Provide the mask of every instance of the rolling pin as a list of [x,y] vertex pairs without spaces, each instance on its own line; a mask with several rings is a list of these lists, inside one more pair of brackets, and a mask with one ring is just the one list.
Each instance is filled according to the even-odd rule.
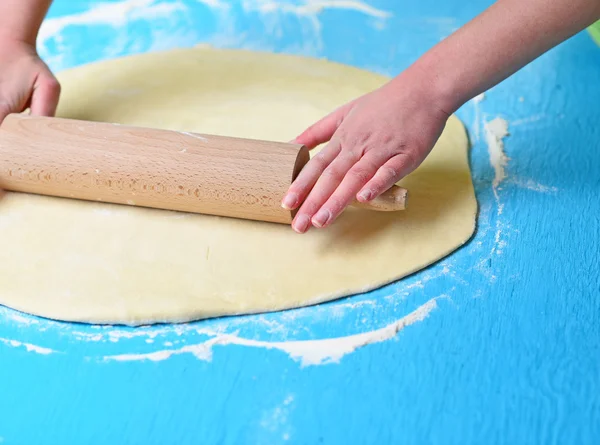
[[[301,145],[126,126],[113,124],[57,118],[35,117],[14,114],[7,117],[0,127],[0,188],[11,191],[85,200],[222,216],[286,224],[291,223],[295,213],[282,208],[280,203],[290,185],[309,159],[308,149]],[[405,189],[395,186],[377,199],[367,204],[353,203],[358,206],[376,211],[392,211],[405,209],[407,193]]]

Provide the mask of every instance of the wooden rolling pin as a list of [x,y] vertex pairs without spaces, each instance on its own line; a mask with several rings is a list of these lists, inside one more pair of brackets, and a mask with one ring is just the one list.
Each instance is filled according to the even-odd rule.
[[[11,191],[223,216],[287,224],[291,223],[294,213],[283,209],[280,204],[285,192],[309,159],[308,148],[299,145],[153,129],[57,118],[34,117],[12,114],[0,126],[0,187]],[[373,202],[361,207],[379,211],[404,210],[408,191],[395,186]]]

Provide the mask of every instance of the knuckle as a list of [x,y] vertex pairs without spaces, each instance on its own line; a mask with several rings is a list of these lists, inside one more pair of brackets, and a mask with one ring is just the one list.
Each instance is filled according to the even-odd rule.
[[389,145],[395,142],[396,141],[396,137],[392,134],[391,133],[384,134],[386,135],[382,137],[382,144],[387,145]]
[[362,150],[356,149],[357,145],[352,145],[352,146],[344,150],[344,154],[343,155],[345,159],[356,162],[357,161],[362,157]]
[[60,93],[61,89],[61,86],[59,82],[51,73],[47,72],[42,74],[40,79],[40,83],[45,89],[54,93]]
[[0,114],[4,113],[8,113],[12,110],[12,106],[6,101],[4,101],[0,99]]
[[0,122],[2,121],[4,117],[9,115],[10,114],[14,111],[14,107],[8,102],[4,100],[0,99]]
[[399,173],[397,169],[389,165],[385,165],[380,168],[381,175],[382,174],[386,179],[387,180],[395,180],[399,175]]
[[323,176],[335,179],[341,179],[344,175],[340,168],[334,165],[329,165],[323,172]]
[[313,215],[318,211],[320,207],[318,203],[315,200],[311,199],[306,201],[305,202],[301,208],[301,212],[308,215],[312,216]]
[[321,151],[317,154],[311,159],[311,162],[316,169],[320,171],[324,170],[328,165],[327,159],[325,153]]
[[351,154],[355,156],[360,156],[364,151],[368,149],[371,139],[371,134],[369,133],[361,132],[357,134],[351,133],[342,127],[337,131],[341,131],[340,138],[348,154]]
[[355,180],[359,182],[367,182],[372,177],[372,173],[371,172],[368,168],[360,166],[355,166],[349,171],[348,175],[352,177]]
[[418,165],[419,161],[418,154],[417,156],[416,150],[411,150],[403,153],[402,157],[403,159],[402,163],[406,165],[409,169],[413,169]]
[[60,83],[56,78],[52,77],[47,80],[46,84],[49,90],[50,90],[56,93],[60,93],[62,89],[62,87]]
[[372,133],[365,132],[364,133],[360,133],[356,136],[355,141],[356,144],[363,145],[368,144],[366,143],[370,140],[371,134]]
[[348,132],[347,125],[343,125],[343,118],[340,117],[337,122],[338,126],[336,133],[336,136],[342,141],[343,141],[347,140],[348,136]]
[[321,161],[325,159],[325,151],[321,150],[314,155],[313,159],[317,160],[321,160]]
[[326,207],[330,209],[331,213],[335,215],[341,212],[342,211],[345,204],[343,199],[339,196],[331,196],[326,205]]

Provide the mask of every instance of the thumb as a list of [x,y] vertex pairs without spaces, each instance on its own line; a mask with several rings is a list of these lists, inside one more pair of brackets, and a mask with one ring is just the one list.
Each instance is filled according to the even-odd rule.
[[60,85],[53,75],[47,70],[43,70],[36,80],[32,92],[30,109],[32,115],[39,116],[54,116],[58,103],[61,89]]
[[307,146],[310,150],[323,143],[328,142],[332,137],[354,105],[354,101],[352,101],[334,111],[305,130],[301,135],[296,138],[294,142],[300,144]]

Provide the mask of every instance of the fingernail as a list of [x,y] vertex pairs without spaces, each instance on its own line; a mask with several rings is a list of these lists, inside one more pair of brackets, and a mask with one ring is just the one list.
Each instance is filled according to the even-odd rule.
[[332,214],[329,210],[325,209],[322,209],[313,217],[312,222],[315,226],[320,228],[327,224],[327,222],[331,219],[332,215]]
[[299,233],[303,233],[306,232],[310,223],[310,219],[305,215],[299,215],[296,219],[296,220],[293,227],[295,231]]
[[364,201],[368,201],[371,199],[372,195],[372,191],[370,190],[364,190],[360,192],[358,196],[359,199]]
[[296,194],[292,193],[285,195],[281,205],[284,209],[288,210],[292,210],[296,206],[298,202],[298,198]]

